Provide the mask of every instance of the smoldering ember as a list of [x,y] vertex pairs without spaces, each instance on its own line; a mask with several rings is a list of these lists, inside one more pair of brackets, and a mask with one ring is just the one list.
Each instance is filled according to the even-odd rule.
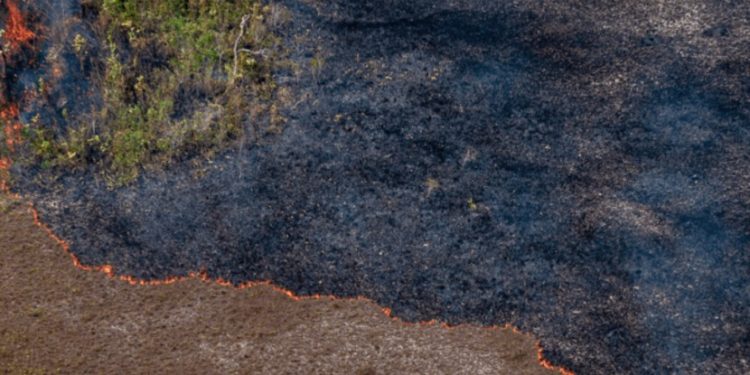
[[734,1],[635,1],[326,0],[231,1],[5,0],[0,18],[4,41],[1,61],[3,146],[0,154],[4,186],[30,199],[47,225],[66,242],[82,264],[142,280],[159,280],[198,272],[236,284],[264,279],[300,295],[365,296],[407,321],[439,320],[451,324],[513,325],[538,337],[549,362],[579,374],[750,374],[750,3]]

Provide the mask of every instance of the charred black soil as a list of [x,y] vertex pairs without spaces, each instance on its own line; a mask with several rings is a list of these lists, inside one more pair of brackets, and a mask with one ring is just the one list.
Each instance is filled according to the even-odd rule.
[[[287,94],[275,96],[284,129],[232,144],[211,155],[180,158],[164,168],[144,168],[132,183],[114,188],[101,179],[98,165],[69,169],[13,166],[13,188],[33,199],[43,218],[86,265],[111,265],[117,273],[148,280],[200,272],[238,284],[250,280],[270,280],[299,294],[365,295],[408,321],[437,319],[451,323],[513,324],[540,337],[551,361],[582,374],[619,373],[748,373],[750,367],[750,240],[748,236],[750,155],[748,7],[742,3],[679,1],[650,4],[605,1],[596,6],[570,1],[542,6],[527,0],[490,5],[483,1],[280,1],[291,19],[276,31],[284,41],[287,64],[275,71],[274,80]],[[63,81],[51,90],[70,101],[80,83],[95,79],[82,72],[79,80]],[[37,79],[13,78],[8,85],[11,96],[33,89]],[[13,66],[14,77],[35,77],[49,67]],[[36,108],[21,102],[21,120],[32,121]]]

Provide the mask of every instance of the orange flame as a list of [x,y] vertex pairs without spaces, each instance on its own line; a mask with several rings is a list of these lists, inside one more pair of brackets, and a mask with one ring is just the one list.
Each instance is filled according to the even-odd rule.
[[559,366],[556,366],[549,361],[549,360],[544,357],[544,350],[540,342],[536,342],[537,352],[537,359],[541,366],[547,369],[551,370],[555,370],[559,371],[563,375],[575,375],[574,372]]
[[11,165],[11,160],[8,158],[0,158],[0,191],[10,195],[9,187],[7,182],[8,178],[8,171]]
[[15,104],[11,104],[0,111],[0,119],[4,124],[3,130],[7,147],[10,152],[14,151],[15,144],[21,143],[21,132],[22,126],[17,120],[19,113],[18,106]]
[[[18,115],[18,108],[15,104],[11,104],[0,110],[0,121],[3,125],[3,131],[8,151],[13,152],[16,144],[21,141],[21,124],[17,121]],[[12,161],[10,157],[0,158],[0,191],[5,192],[9,192],[9,187],[8,183],[9,179],[9,170],[12,164]]]
[[[174,276],[159,280],[143,280],[127,275],[117,275],[112,265],[91,266],[82,264],[76,255],[71,252],[69,244],[58,236],[46,225],[40,221],[38,212],[31,203],[29,205],[35,224],[46,232],[50,238],[57,242],[70,257],[75,267],[87,271],[100,271],[110,278],[126,282],[132,285],[149,286],[167,285],[190,279],[198,279],[205,282],[214,282],[222,286],[244,289],[262,285],[269,287],[273,290],[285,295],[295,301],[308,299],[317,300],[337,300],[341,298],[330,295],[318,295],[300,296],[287,289],[273,284],[270,280],[250,281],[237,285],[221,278],[212,278],[205,272],[193,272],[185,276]],[[385,307],[380,307],[381,311],[389,318],[401,324],[409,325],[414,324],[422,326],[429,326],[438,325],[445,329],[457,329],[463,325],[457,325],[453,326],[433,320],[411,323],[403,321],[399,318],[392,315],[392,309]],[[537,358],[540,365],[545,368],[553,371],[557,371],[562,375],[575,375],[575,373],[567,369],[554,365],[544,357],[542,345],[537,340]],[[502,326],[489,326],[484,328],[489,330],[508,329],[517,334],[529,336],[530,335],[509,324]],[[363,301],[377,305],[374,301],[366,297],[357,296],[346,299]]]
[[[185,276],[174,276],[159,280],[145,280],[126,275],[117,275],[112,265],[91,266],[82,264],[76,255],[71,251],[68,243],[59,237],[46,225],[40,220],[38,212],[30,202],[29,207],[35,224],[43,230],[70,256],[75,267],[84,271],[101,272],[110,278],[120,280],[132,285],[147,286],[167,285],[190,279],[197,279],[207,282],[214,282],[222,286],[244,289],[261,285],[265,285],[295,301],[307,299],[318,300],[324,299],[331,300],[341,299],[331,295],[322,295],[298,296],[289,290],[274,284],[269,280],[250,281],[237,285],[219,277],[213,279],[205,272],[193,272]],[[18,48],[35,37],[34,33],[26,27],[23,17],[14,0],[6,0],[8,15],[4,37],[11,48]],[[21,125],[18,121],[19,110],[17,104],[12,104],[0,111],[0,118],[5,124],[3,131],[6,137],[6,143],[11,152],[20,139]],[[453,326],[434,320],[411,323],[405,322],[392,314],[392,309],[385,307],[380,307],[383,314],[401,324],[416,324],[422,326],[440,325],[443,329],[460,329],[461,325]],[[550,370],[557,371],[562,375],[576,375],[572,371],[554,365],[544,357],[542,345],[537,340],[537,359],[541,366]],[[0,191],[10,195],[16,199],[21,199],[20,195],[12,193],[1,174],[7,174],[12,162],[10,158],[0,158]],[[517,334],[530,335],[509,324],[502,326],[489,326],[484,328],[492,330],[508,329]],[[346,299],[360,300],[377,305],[373,300],[362,296],[358,296]]]
[[8,13],[4,37],[11,49],[17,49],[21,45],[30,41],[36,35],[26,27],[24,19],[15,1],[16,0],[6,0],[6,6]]
[[[23,44],[28,43],[36,34],[27,28],[22,14],[14,0],[6,0],[7,16],[3,37],[6,45],[10,48],[7,52],[9,56]],[[0,110],[0,119],[3,124],[3,131],[8,151],[13,152],[16,144],[20,143],[22,126],[18,120],[19,112],[18,105],[12,102]],[[9,158],[4,160],[0,169],[6,171],[10,167],[11,161]],[[0,178],[0,188],[7,191],[7,183],[4,178]],[[3,103],[5,103],[4,93],[0,93]]]

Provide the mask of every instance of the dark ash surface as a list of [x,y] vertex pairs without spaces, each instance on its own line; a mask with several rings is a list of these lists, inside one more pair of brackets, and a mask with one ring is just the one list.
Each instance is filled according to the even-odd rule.
[[265,278],[301,294],[365,295],[407,320],[441,319],[451,323],[514,324],[539,336],[549,359],[580,374],[750,373],[750,176],[748,7],[740,2],[674,1],[652,6],[621,0],[590,6],[571,1],[541,7],[526,0],[486,6],[484,1],[285,1],[294,18],[287,32],[293,59],[305,65],[316,53],[326,57],[321,74],[279,78],[300,100],[284,112],[289,121],[282,135],[225,154],[213,161],[199,178],[187,164],[148,174],[131,187],[110,191],[89,172],[65,176],[53,187],[37,185],[34,171],[15,170],[17,189],[33,197],[44,218],[86,264],[111,264],[117,272],[151,280],[201,270],[237,283]]

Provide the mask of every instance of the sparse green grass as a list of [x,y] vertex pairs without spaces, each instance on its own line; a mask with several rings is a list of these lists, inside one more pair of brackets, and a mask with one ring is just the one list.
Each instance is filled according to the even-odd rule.
[[[82,62],[88,58],[98,61],[90,74],[98,84],[103,102],[101,107],[91,113],[61,114],[68,124],[64,133],[38,121],[28,124],[23,134],[34,161],[43,168],[77,169],[95,163],[113,188],[135,181],[145,166],[166,163],[179,158],[211,155],[218,149],[246,135],[249,129],[264,130],[258,123],[263,119],[266,132],[278,132],[278,125],[283,122],[273,101],[278,88],[273,78],[274,66],[282,59],[280,38],[269,30],[268,17],[275,10],[255,0],[228,0],[210,1],[188,0],[88,0],[100,10],[98,21],[92,26],[98,40],[106,46],[96,57],[91,46],[95,44],[79,33],[71,35],[70,48]],[[239,41],[238,72],[233,76],[235,42],[240,34],[240,22],[244,14],[249,16],[244,35]]]

